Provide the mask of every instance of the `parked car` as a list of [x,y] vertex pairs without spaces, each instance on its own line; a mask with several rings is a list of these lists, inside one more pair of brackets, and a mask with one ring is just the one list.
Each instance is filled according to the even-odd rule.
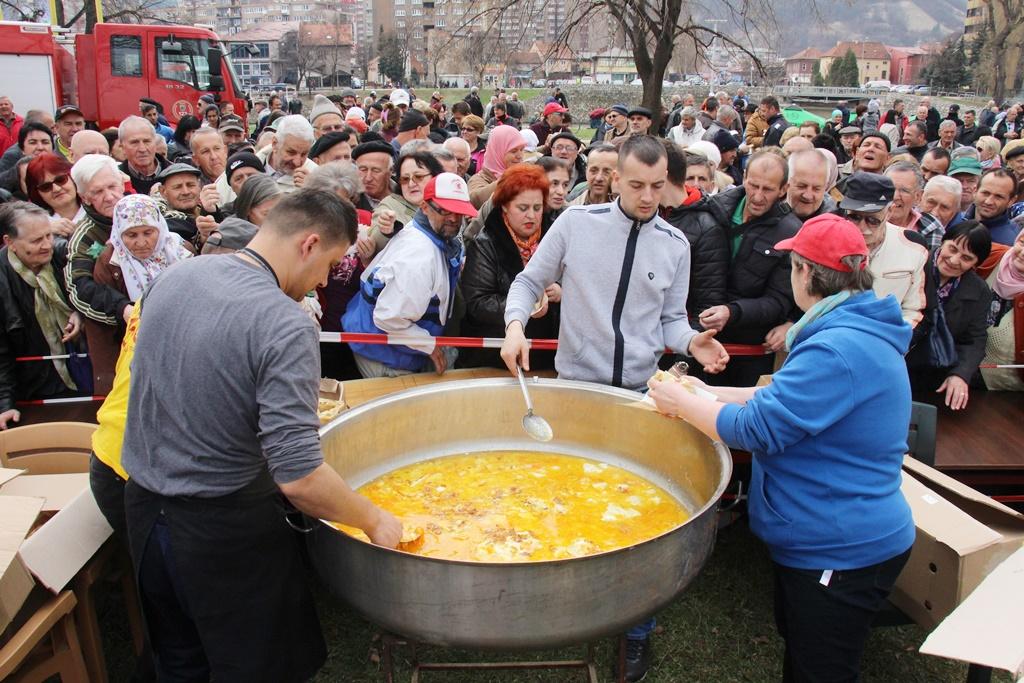
[[531,84],[532,87],[539,88],[547,87],[547,83],[546,79],[535,79]]
[[913,92],[915,95],[924,96],[931,95],[931,91],[929,86],[923,85],[915,87]]
[[639,78],[635,78],[637,79],[633,79],[630,83],[631,86],[643,86],[643,80]]
[[590,76],[583,76],[580,81],[580,85],[595,85],[596,81],[594,77]]
[[891,87],[891,81],[883,79],[881,80],[874,80],[866,82],[865,84],[861,86],[861,90],[884,90],[888,91]]

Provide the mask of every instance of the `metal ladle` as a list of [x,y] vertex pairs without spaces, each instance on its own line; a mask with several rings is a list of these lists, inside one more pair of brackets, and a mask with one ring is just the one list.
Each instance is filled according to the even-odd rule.
[[527,407],[527,411],[523,418],[522,422],[524,430],[533,438],[541,442],[547,442],[552,440],[553,436],[553,432],[551,427],[547,421],[541,416],[534,414],[532,402],[530,398],[522,368],[517,363],[517,374]]

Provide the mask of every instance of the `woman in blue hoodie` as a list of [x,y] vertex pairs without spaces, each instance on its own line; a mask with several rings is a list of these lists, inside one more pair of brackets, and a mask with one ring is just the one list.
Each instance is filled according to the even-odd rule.
[[793,251],[791,281],[796,302],[805,313],[787,334],[788,359],[766,388],[738,388],[701,386],[716,395],[717,402],[696,396],[676,382],[650,381],[650,394],[661,412],[682,417],[712,438],[753,453],[749,508],[751,529],[768,545],[775,569],[775,611],[777,627],[785,642],[784,681],[857,681],[859,662],[875,614],[884,602],[909,555],[916,533],[911,513],[900,490],[902,461],[906,448],[912,396],[903,358],[913,331],[902,319],[899,304],[892,296],[877,300],[866,265],[868,250],[855,224],[827,213],[807,221],[795,237],[776,244],[776,249]]

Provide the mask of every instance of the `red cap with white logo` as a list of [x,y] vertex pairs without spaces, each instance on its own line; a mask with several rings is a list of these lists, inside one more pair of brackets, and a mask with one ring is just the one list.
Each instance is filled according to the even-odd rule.
[[438,175],[429,180],[423,192],[424,200],[433,202],[446,211],[470,217],[476,217],[478,213],[470,201],[467,184],[461,177],[455,174],[446,172]]

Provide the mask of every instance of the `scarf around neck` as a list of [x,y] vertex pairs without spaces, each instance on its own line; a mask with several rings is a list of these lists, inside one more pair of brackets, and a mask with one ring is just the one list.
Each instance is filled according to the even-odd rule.
[[525,239],[520,238],[512,229],[503,218],[503,223],[507,231],[514,243],[518,251],[524,267],[525,267],[536,251],[538,247],[541,234],[541,230],[537,230],[534,234]]
[[[6,254],[12,267],[22,280],[34,290],[34,314],[46,341],[51,355],[61,355],[65,353],[63,340],[64,330],[72,313],[70,308],[61,295],[52,264],[48,263],[37,273],[33,273],[9,247]],[[74,391],[77,387],[71,378],[65,359],[53,359],[53,364],[61,379],[68,388]]]
[[1020,273],[1012,263],[1014,250],[1011,246],[1002,257],[998,267],[995,280],[993,284],[993,289],[999,297],[1009,300],[1024,293],[1024,274]]
[[853,294],[848,290],[842,290],[836,294],[823,298],[806,311],[802,317],[790,328],[786,335],[785,344],[786,351],[790,351],[797,337],[803,330],[808,325],[830,312],[850,298]]

